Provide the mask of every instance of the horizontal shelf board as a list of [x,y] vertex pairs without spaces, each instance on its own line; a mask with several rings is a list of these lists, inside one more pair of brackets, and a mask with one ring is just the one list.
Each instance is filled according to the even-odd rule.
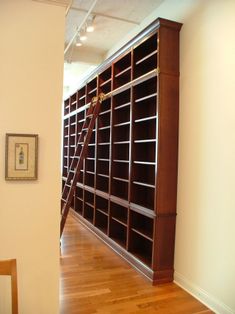
[[98,143],[98,145],[110,145],[110,142],[104,142],[102,143]]
[[64,125],[64,128],[68,128],[70,126],[68,125]]
[[99,113],[99,117],[101,115],[107,114],[105,113],[110,113],[111,111],[111,109],[110,109],[103,111]]
[[84,99],[86,95],[85,94],[80,97],[79,96],[79,100],[80,100]]
[[128,103],[125,103],[114,108],[114,110],[118,110],[123,108],[126,107],[130,106],[131,102],[126,102]]
[[110,129],[112,127],[110,125],[108,126],[98,128],[98,130],[103,130]]
[[151,143],[156,142],[156,139],[141,139],[143,140],[139,139],[141,140],[134,140],[134,143]]
[[91,207],[94,208],[94,205],[89,202],[85,201],[85,205],[86,204]]
[[149,234],[148,236],[145,232],[144,234],[144,231],[139,230],[135,228],[131,228],[132,231],[138,234],[148,240],[152,242],[153,242],[153,240]]
[[65,135],[64,138],[68,138],[69,136],[70,135]]
[[154,94],[147,95],[143,97],[136,99],[135,98],[135,103],[136,103],[149,99],[154,97],[157,96],[157,93],[152,93]]
[[151,165],[155,166],[157,164],[155,162],[141,161],[133,161],[134,164],[147,165],[147,166],[149,165],[153,166]]
[[126,68],[121,71],[115,75],[115,78],[119,78],[117,77],[121,76],[130,70],[131,70],[131,66],[130,66]]
[[142,206],[132,202],[130,204],[130,208],[131,210],[136,212],[153,219],[157,217],[156,216],[155,212],[151,209],[147,207]]
[[124,160],[114,159],[113,162],[124,163],[129,163],[129,160]]
[[96,173],[91,171],[86,171],[86,173],[93,175]]
[[94,162],[95,158],[87,157],[86,157],[86,160],[93,160]]
[[156,55],[157,58],[157,56],[158,50],[154,50],[154,51],[150,53],[144,57],[134,63],[137,65],[140,64],[148,59],[153,56]]
[[96,208],[97,211],[107,216],[108,216],[108,213],[103,210],[99,208]]
[[89,94],[89,95],[93,93],[97,90],[97,87],[96,87],[87,93]]
[[93,143],[89,143],[91,144],[88,144],[88,146],[95,146],[97,144]]
[[77,196],[76,195],[76,199],[77,199],[83,202],[83,199]]
[[124,207],[128,207],[129,205],[128,201],[116,196],[112,195],[110,195],[110,201],[111,201]]
[[115,141],[117,142],[113,142],[113,144],[119,144],[117,145],[122,144],[128,144],[131,142],[129,141]]
[[151,120],[155,120],[157,116],[150,116],[148,117],[137,119],[133,122],[140,123],[138,122],[143,122]]
[[114,125],[114,127],[118,127],[123,126],[130,125],[130,121],[125,122],[119,123]]
[[125,179],[118,177],[113,177],[113,179],[119,181],[127,183],[129,182],[129,179]]
[[99,85],[101,87],[111,82],[112,78],[110,78],[108,79]]
[[70,137],[75,137],[76,135],[76,133],[70,133]]
[[97,175],[105,178],[109,178],[109,175],[108,175],[97,173]]
[[76,125],[76,122],[74,122],[69,125],[71,126]]
[[99,158],[96,160],[100,161],[109,162],[110,160],[111,159]]
[[111,217],[111,219],[117,222],[126,227],[127,227],[127,223],[126,223],[123,221],[115,217]]
[[80,123],[85,121],[85,118],[81,119],[78,121]]
[[133,181],[133,184],[139,185],[145,187],[151,188],[155,188],[155,185],[153,185],[141,182],[137,181]]

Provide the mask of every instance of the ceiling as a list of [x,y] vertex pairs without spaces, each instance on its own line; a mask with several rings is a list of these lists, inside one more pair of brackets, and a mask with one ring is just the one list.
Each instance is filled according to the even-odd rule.
[[[64,6],[66,7],[65,49],[68,51],[65,54],[64,79],[64,97],[66,97],[74,90],[81,78],[85,76],[104,60],[108,51],[126,35],[136,27],[161,4],[163,0],[80,0],[33,0],[35,1]],[[68,45],[77,32],[77,29],[81,27],[88,12],[92,7],[91,14],[95,16],[94,21],[95,29],[93,33],[89,33],[87,39],[80,48],[76,46],[76,36],[68,48]]]

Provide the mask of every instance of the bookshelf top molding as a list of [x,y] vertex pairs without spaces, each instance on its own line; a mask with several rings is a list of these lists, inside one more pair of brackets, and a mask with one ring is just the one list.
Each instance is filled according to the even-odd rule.
[[[129,50],[133,48],[148,36],[149,36],[159,29],[160,27],[164,27],[173,29],[179,32],[183,24],[178,22],[173,21],[159,17],[146,27],[139,33],[123,46],[103,62],[96,68],[87,76],[84,79],[78,86],[77,89],[78,90],[91,81],[112,64],[113,61],[125,54]],[[70,98],[72,95],[71,93]],[[67,99],[69,98],[68,96]]]

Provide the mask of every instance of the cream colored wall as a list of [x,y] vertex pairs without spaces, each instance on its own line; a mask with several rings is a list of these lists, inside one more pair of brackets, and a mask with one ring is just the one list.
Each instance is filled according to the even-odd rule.
[[235,0],[165,0],[157,10],[150,16],[136,29],[108,53],[109,55],[146,25],[159,16],[175,20],[184,23],[181,31],[180,88],[180,123],[178,193],[176,242],[175,257],[175,281],[211,307],[218,313],[235,313],[235,247],[234,243],[235,235],[235,191],[234,187],[235,177],[235,14]]
[[[28,0],[1,0],[0,5],[0,129],[0,249],[0,258],[17,258],[18,268],[19,303],[20,314],[57,314],[59,310],[59,247],[60,189],[60,138],[63,62],[64,13],[65,9],[61,7],[42,4]],[[4,176],[5,132],[24,133],[35,133],[39,135],[39,167],[38,180],[30,182],[6,182]],[[0,312],[5,314],[5,309],[0,308]]]

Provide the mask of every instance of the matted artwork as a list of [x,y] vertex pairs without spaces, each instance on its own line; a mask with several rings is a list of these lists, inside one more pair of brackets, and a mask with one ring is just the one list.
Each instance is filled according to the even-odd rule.
[[5,164],[5,180],[37,180],[37,172],[38,150],[38,135],[34,134],[15,134],[8,133],[6,136],[6,141]]

